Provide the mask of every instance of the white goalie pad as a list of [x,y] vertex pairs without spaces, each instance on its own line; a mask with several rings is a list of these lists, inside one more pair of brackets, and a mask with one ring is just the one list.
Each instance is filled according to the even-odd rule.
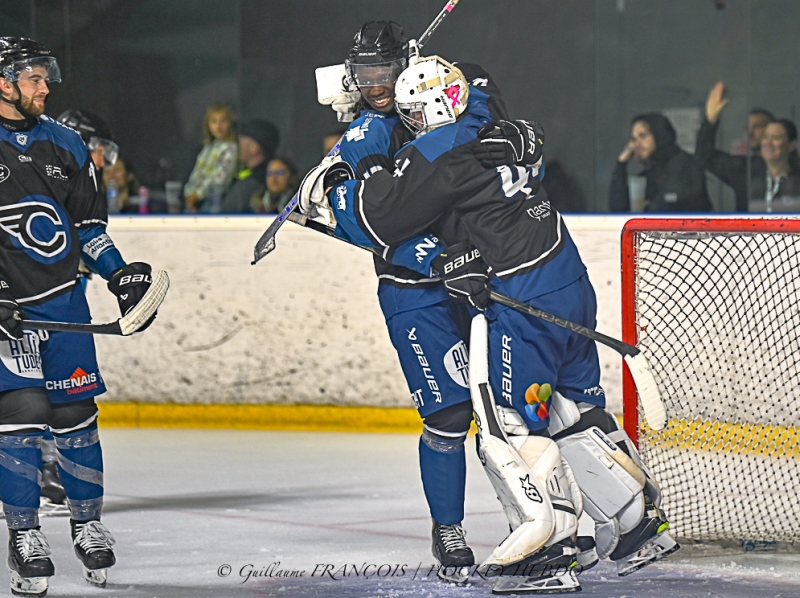
[[475,416],[480,436],[480,450],[479,455],[512,529],[512,533],[499,545],[482,565],[482,569],[497,565],[508,565],[519,561],[541,549],[550,541],[557,541],[573,534],[577,529],[577,517],[570,497],[577,489],[571,476],[567,474],[557,445],[548,438],[533,436],[508,436],[497,418],[498,411],[488,380],[488,345],[487,322],[484,316],[478,315],[472,321],[470,356],[470,386]]
[[620,536],[638,525],[645,513],[643,490],[647,481],[645,473],[627,454],[618,447],[596,426],[558,440],[557,444],[570,465],[582,492],[585,511],[596,521],[596,539],[598,556],[603,559],[614,550]]
[[360,91],[356,88],[347,84],[348,77],[344,63],[330,66],[317,68],[315,72],[317,86],[318,102],[323,105],[331,105],[336,112],[339,122],[351,122],[354,118],[356,105],[361,96]]

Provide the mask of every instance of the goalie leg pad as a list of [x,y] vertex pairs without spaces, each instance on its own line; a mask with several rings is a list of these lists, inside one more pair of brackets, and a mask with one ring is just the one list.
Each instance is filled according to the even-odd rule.
[[602,559],[614,549],[620,535],[636,527],[644,515],[644,500],[642,492],[646,482],[645,473],[598,428],[592,427],[582,432],[561,438],[557,442],[567,460],[570,464],[583,494],[585,509],[597,523],[597,550]]

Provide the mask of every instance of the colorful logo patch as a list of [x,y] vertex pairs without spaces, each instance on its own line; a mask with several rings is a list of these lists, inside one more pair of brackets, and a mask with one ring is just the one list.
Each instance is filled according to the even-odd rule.
[[549,383],[541,385],[534,383],[526,390],[525,397],[526,401],[525,412],[534,422],[544,421],[549,415],[547,400],[552,396],[552,389]]

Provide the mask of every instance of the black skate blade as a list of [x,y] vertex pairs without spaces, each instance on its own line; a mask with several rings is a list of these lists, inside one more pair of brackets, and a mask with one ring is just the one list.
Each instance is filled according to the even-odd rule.
[[637,565],[621,573],[618,573],[618,576],[623,577],[627,576],[643,568],[653,564],[663,559],[681,548],[680,544],[676,543],[673,547],[663,552],[658,554],[655,558],[649,561],[640,563]]

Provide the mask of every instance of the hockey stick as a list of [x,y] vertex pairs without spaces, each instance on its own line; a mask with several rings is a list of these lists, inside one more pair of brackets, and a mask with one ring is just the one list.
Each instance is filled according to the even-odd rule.
[[152,272],[152,283],[143,297],[127,314],[116,321],[104,324],[93,324],[24,320],[20,312],[15,312],[14,317],[27,329],[113,335],[128,336],[139,330],[156,312],[163,301],[169,288],[169,279],[166,272],[161,270]]
[[[299,191],[294,196],[258,240],[254,249],[254,258],[251,263],[253,266],[276,248],[276,236],[277,232],[289,217],[296,209],[299,203]],[[417,52],[421,49],[448,14],[453,10],[460,0],[449,0],[434,20],[424,32],[416,43]],[[338,142],[326,157],[332,157],[338,155],[342,138]]]
[[[651,428],[661,430],[666,426],[666,412],[654,377],[645,356],[638,348],[581,325],[536,308],[531,305],[490,290],[490,298],[496,302],[521,312],[539,318],[603,344],[619,353],[628,366],[640,397],[645,417]],[[294,213],[289,219],[299,225],[322,233],[377,255],[382,255],[378,250],[352,243],[335,235],[333,228]]]
[[541,319],[596,341],[616,351],[621,355],[628,366],[640,397],[645,417],[650,427],[656,430],[662,430],[666,424],[666,414],[664,405],[659,392],[655,378],[644,355],[638,348],[571,321],[559,317],[512,298],[490,290],[490,298],[496,302],[521,312]]
[[421,50],[423,46],[429,39],[449,13],[453,10],[460,0],[449,0],[445,6],[426,30],[425,30],[416,43],[417,49]]
[[[254,247],[254,258],[250,265],[254,265],[270,253],[276,248],[276,242],[275,238],[278,231],[285,222],[295,211],[299,204],[299,190],[261,236]],[[342,137],[341,137],[327,155],[326,158],[335,156],[339,154]]]

